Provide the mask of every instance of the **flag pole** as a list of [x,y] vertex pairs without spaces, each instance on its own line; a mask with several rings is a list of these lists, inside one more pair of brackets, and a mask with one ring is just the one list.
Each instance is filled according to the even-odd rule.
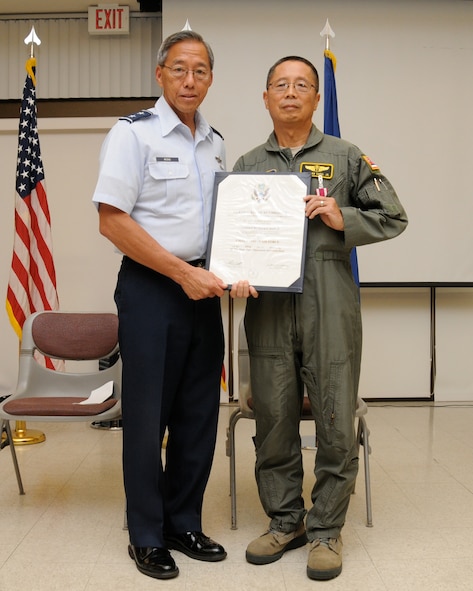
[[[328,18],[324,28],[319,34],[325,38],[324,65],[324,134],[331,135],[337,137],[341,137],[338,116],[338,109],[335,76],[336,60],[335,56],[330,49],[330,39],[335,37],[335,33],[330,26]],[[358,287],[360,286],[359,275],[357,252],[354,246],[350,253],[350,259],[354,280]]]
[[[14,430],[12,433],[12,440],[14,445],[29,445],[44,442],[46,438],[45,434],[41,430],[27,429],[26,421],[16,421]],[[37,35],[33,25],[30,34],[25,38],[24,42],[26,45],[30,44],[30,59],[34,59],[34,44],[40,45],[41,41]]]
[[330,26],[328,18],[327,17],[326,23],[323,30],[320,32],[320,36],[325,37],[325,50],[328,51],[330,50],[330,38],[334,38],[335,37],[335,33],[334,32]]
[[34,27],[33,25],[29,35],[23,40],[26,45],[30,44],[30,58],[34,58],[34,44],[40,45],[41,41],[37,35]]

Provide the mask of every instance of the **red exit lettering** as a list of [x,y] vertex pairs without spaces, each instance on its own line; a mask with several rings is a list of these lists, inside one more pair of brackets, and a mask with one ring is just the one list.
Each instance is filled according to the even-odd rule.
[[123,26],[122,17],[124,10],[123,8],[113,8],[109,9],[103,8],[96,8],[96,21],[95,25],[97,30],[112,30],[121,29]]

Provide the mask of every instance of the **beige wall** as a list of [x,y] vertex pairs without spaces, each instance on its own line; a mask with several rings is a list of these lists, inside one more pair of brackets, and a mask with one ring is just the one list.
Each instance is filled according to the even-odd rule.
[[[319,34],[328,16],[337,36],[331,44],[339,61],[337,76],[342,134],[368,151],[394,183],[411,217],[410,235],[404,239],[416,241],[417,228],[429,222],[429,216],[417,217],[418,201],[429,196],[406,185],[406,173],[420,156],[429,157],[433,141],[408,132],[393,105],[405,105],[411,91],[389,73],[401,71],[395,60],[402,60],[402,68],[409,68],[409,39],[404,38],[398,21],[416,19],[423,46],[428,47],[428,21],[449,31],[448,40],[473,14],[473,3],[462,2],[413,0],[399,2],[335,0],[326,1],[234,0],[163,0],[164,36],[183,27],[186,19],[211,42],[217,58],[214,83],[203,107],[204,114],[226,139],[229,168],[240,154],[265,139],[272,127],[261,98],[267,68],[282,55],[297,53],[312,58],[322,73],[323,41]],[[51,216],[60,302],[63,310],[114,310],[113,293],[119,257],[97,231],[97,215],[91,201],[97,175],[99,147],[114,118],[40,119],[39,130]],[[361,394],[370,397],[428,397],[430,390],[430,300],[427,290],[362,295],[365,334]],[[437,400],[473,400],[473,383],[470,359],[473,344],[473,290],[447,291],[441,293],[437,322]],[[3,183],[0,204],[0,301],[5,299],[12,247],[15,163],[17,142],[17,120],[0,120],[0,177]],[[18,342],[4,312],[0,314],[0,395],[9,391],[16,382]],[[419,170],[420,183],[467,182],[465,159],[471,162],[471,148],[447,159],[439,147],[438,160],[432,170]],[[432,126],[448,122],[448,88],[443,87],[444,71],[439,71],[433,85],[442,98],[440,111],[435,97],[421,108],[430,109]],[[369,265],[384,265],[385,255],[394,258],[402,237],[386,246],[366,247]],[[359,34],[360,44],[348,46],[346,36]],[[465,112],[465,134],[471,123],[471,114]],[[472,41],[463,50],[472,58]],[[430,20],[422,20],[422,13],[429,8]],[[320,127],[322,109],[313,118]],[[389,51],[383,54],[384,40],[389,40]],[[390,96],[389,103],[380,99],[384,92]],[[448,206],[459,191],[448,197]],[[451,147],[443,141],[442,150]],[[430,79],[417,84],[432,84]]]

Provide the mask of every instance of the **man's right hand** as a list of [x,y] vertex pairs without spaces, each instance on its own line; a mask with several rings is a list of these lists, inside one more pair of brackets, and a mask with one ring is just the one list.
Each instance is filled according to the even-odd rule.
[[180,282],[181,286],[190,299],[194,300],[198,300],[216,296],[221,297],[228,285],[211,272],[200,267],[194,267],[188,264],[188,269],[185,270],[184,276]]

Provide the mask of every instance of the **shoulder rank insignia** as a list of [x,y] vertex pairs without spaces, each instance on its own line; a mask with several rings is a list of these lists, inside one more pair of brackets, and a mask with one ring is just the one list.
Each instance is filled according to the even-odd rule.
[[306,171],[311,172],[312,177],[316,178],[321,177],[327,180],[332,179],[334,174],[334,165],[330,163],[301,162],[300,167],[300,172],[304,172]]
[[138,112],[127,116],[120,117],[119,119],[128,121],[129,123],[133,123],[139,120],[147,118],[151,116],[153,114],[149,111],[145,110],[142,110]]
[[380,170],[378,165],[375,164],[368,156],[364,155],[362,157],[365,162],[366,162],[372,171],[378,171]]
[[216,134],[221,137],[222,140],[224,140],[223,136],[222,135],[218,130],[211,126],[212,131]]

